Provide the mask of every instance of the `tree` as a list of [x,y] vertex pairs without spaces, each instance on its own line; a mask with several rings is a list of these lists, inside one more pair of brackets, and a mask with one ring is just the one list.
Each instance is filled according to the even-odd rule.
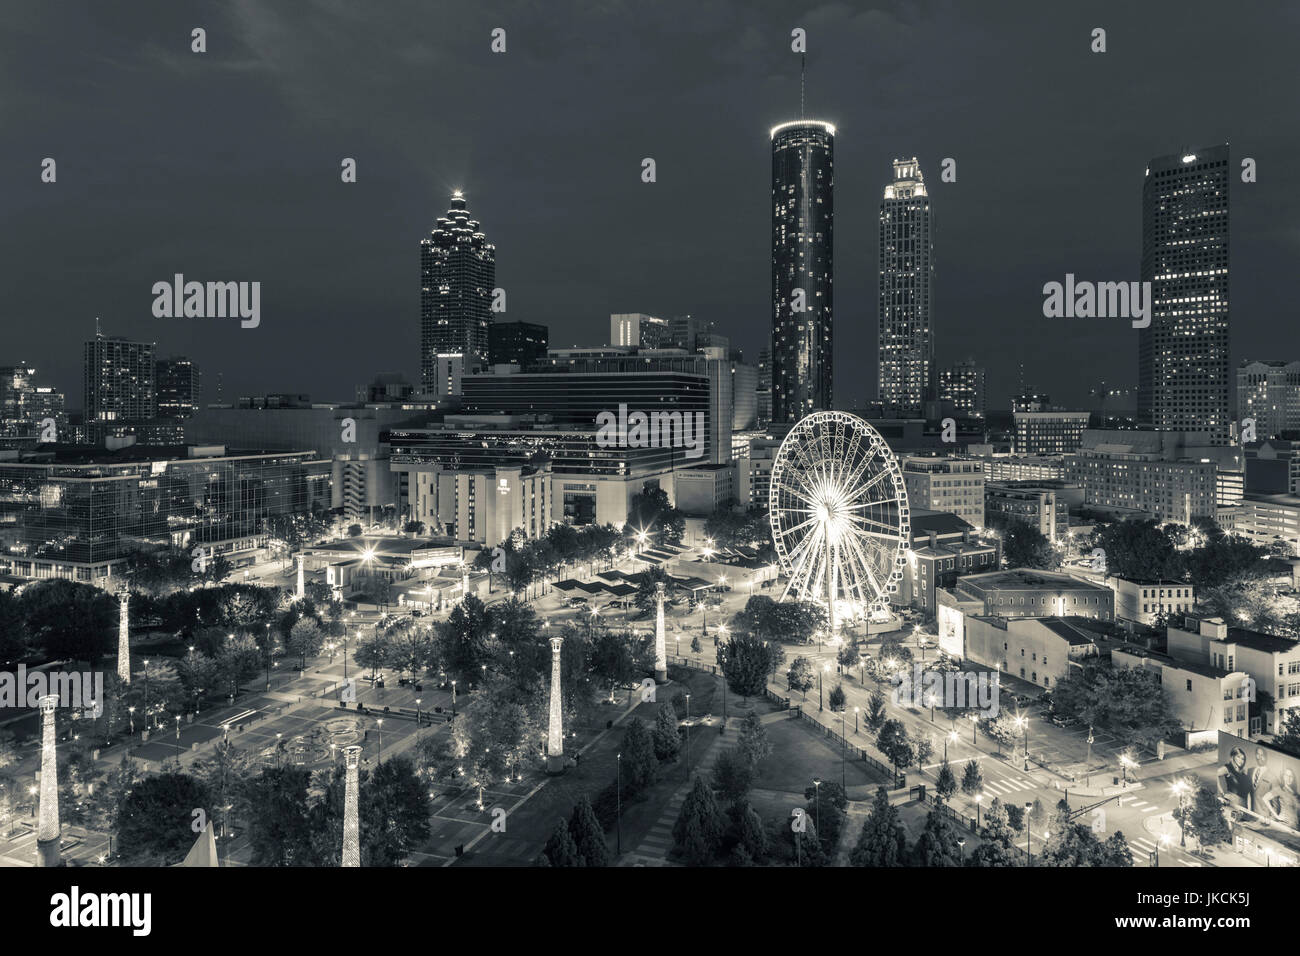
[[656,713],[654,729],[651,733],[654,752],[657,759],[663,764],[677,759],[681,746],[681,739],[677,720],[671,705],[666,703],[659,706]]
[[914,750],[915,762],[918,768],[923,768],[933,756],[935,751],[933,738],[928,736],[918,736],[913,739],[912,743]]
[[[410,759],[398,756],[359,772],[358,811],[360,862],[364,867],[394,867],[400,865],[413,849],[428,838],[431,807],[427,784],[418,777]],[[337,766],[323,795],[311,807],[309,817],[312,865],[333,867],[341,864],[345,795],[345,768]]]
[[87,661],[92,667],[115,648],[115,629],[118,613],[117,602],[109,594],[94,586],[61,579],[47,579],[24,587],[18,601],[32,645],[46,660],[62,660]]
[[[1091,867],[1108,865],[1104,846],[1093,832],[1090,826],[1069,821],[1067,808],[1063,805],[1058,807],[1053,817],[1048,837],[1040,852],[1038,859],[1039,865],[1050,867]],[[1036,826],[1035,817],[1046,818],[1046,814],[1037,800],[1029,815],[1031,826]]]
[[794,659],[787,673],[788,690],[802,692],[805,700],[807,691],[815,682],[815,670],[810,660],[801,656]]
[[636,607],[643,611],[648,612],[655,610],[657,603],[660,585],[664,587],[665,601],[674,586],[663,566],[653,565],[637,573],[637,590],[632,599]]
[[359,523],[353,523],[348,526],[347,532],[349,537],[358,537],[362,535],[363,529]]
[[946,758],[942,763],[936,779],[936,798],[946,804],[950,801],[957,791],[957,782]]
[[882,693],[877,689],[870,694],[864,716],[864,721],[868,729],[877,734],[887,718],[886,702]]
[[1008,523],[1002,537],[1003,553],[1009,567],[1049,570],[1056,568],[1059,564],[1059,558],[1046,537],[1036,528],[1017,519]]
[[1122,832],[1116,832],[1102,844],[1103,866],[1114,867],[1133,867],[1133,857],[1131,849]]
[[956,867],[962,865],[962,851],[959,845],[956,828],[942,809],[937,808],[928,813],[925,825],[912,850],[912,865],[923,867]]
[[737,745],[737,749],[746,756],[752,766],[756,768],[770,754],[772,749],[760,716],[755,711],[751,711],[743,718]]
[[718,791],[723,800],[731,805],[742,800],[748,792],[752,784],[754,768],[746,755],[741,753],[738,748],[731,748],[720,753],[716,759],[712,774],[712,784]]
[[689,865],[700,866],[710,864],[717,854],[726,828],[726,822],[710,787],[697,775],[693,786],[685,798],[673,829],[674,849],[684,857]]
[[1272,742],[1275,747],[1295,756],[1300,756],[1300,709],[1294,708],[1288,708],[1285,712]]
[[[1159,522],[1149,519],[1130,519],[1105,525],[1095,536],[1094,546],[1104,550],[1107,572],[1120,577],[1150,579],[1165,579],[1178,577],[1178,559],[1173,540]],[[1203,579],[1197,578],[1199,584]]]
[[253,639],[246,635],[233,635],[225,640],[216,658],[218,673],[232,696],[237,695],[239,685],[257,673],[262,661],[262,655]]
[[910,766],[914,758],[915,752],[903,724],[898,719],[889,719],[884,722],[877,736],[877,748],[891,761],[896,774]]
[[377,629],[373,634],[358,640],[352,657],[358,665],[371,671],[371,676],[376,676],[384,667],[392,665],[395,659],[395,648],[392,634],[385,630]]
[[1175,713],[1166,690],[1155,672],[1134,668],[1116,668],[1107,663],[1088,662],[1082,669],[1074,669],[1057,683],[1053,693],[1054,707],[1058,712],[1077,717],[1088,726],[1101,726],[1131,745],[1146,745],[1179,731],[1182,723]]
[[311,865],[314,858],[312,843],[312,826],[308,796],[310,773],[306,769],[285,765],[275,765],[267,768],[247,783],[248,831],[254,865],[269,866]]
[[560,819],[557,823],[543,850],[542,857],[546,860],[548,865],[555,867],[580,867],[585,865],[584,861],[573,838],[570,826],[565,820]]
[[624,780],[631,795],[639,793],[654,783],[658,774],[658,762],[656,758],[653,742],[645,724],[639,718],[633,717],[628,722],[621,750]]
[[188,774],[165,772],[137,781],[126,795],[118,812],[116,824],[117,847],[122,858],[136,865],[168,865],[180,861],[192,846],[195,836],[192,825],[195,819],[192,811],[198,808],[210,813],[210,793],[201,782]]
[[1203,849],[1207,849],[1219,844],[1227,842],[1231,839],[1231,831],[1224,814],[1220,799],[1214,788],[1203,784],[1197,787],[1195,795],[1184,816],[1184,830],[1188,835],[1195,836]]
[[324,636],[319,625],[313,619],[305,618],[296,622],[291,629],[287,645],[291,652],[300,657],[301,667],[305,670],[307,656],[314,656],[319,653],[324,641]]
[[991,803],[982,821],[980,832],[981,842],[971,854],[970,865],[977,867],[1006,867],[1019,866],[1021,862],[1020,854],[1014,843],[1015,834],[1009,821],[1007,809],[996,796]]
[[890,804],[887,790],[881,786],[876,793],[872,808],[864,823],[856,845],[850,855],[850,864],[856,867],[899,867],[907,865],[907,847],[905,831],[901,824],[897,808]]
[[417,520],[410,520],[405,523],[403,527],[403,531],[408,534],[415,536],[423,535],[426,527],[424,522]]
[[642,531],[652,536],[659,537],[671,543],[680,542],[685,530],[685,517],[670,505],[666,491],[662,488],[648,486],[631,498],[624,533],[630,537]]
[[723,673],[731,690],[745,698],[762,695],[767,686],[768,675],[774,670],[775,654],[780,651],[779,646],[751,635],[739,634],[727,641],[726,651],[723,661]]
[[587,867],[603,867],[609,865],[609,850],[601,827],[596,817],[588,796],[584,793],[579,799],[573,810],[569,823],[569,830],[578,853]]
[[759,816],[745,800],[739,800],[729,810],[730,825],[723,844],[731,846],[730,863],[737,866],[749,866],[762,865],[766,860],[769,850],[767,836]]
[[828,694],[827,702],[832,712],[840,712],[845,708],[847,697],[842,685],[837,683],[835,687]]
[[28,650],[28,636],[22,606],[18,597],[10,590],[0,591],[0,663],[7,664],[25,656]]
[[983,790],[984,780],[980,764],[975,758],[971,758],[964,766],[961,785],[962,792],[967,796],[973,798]]

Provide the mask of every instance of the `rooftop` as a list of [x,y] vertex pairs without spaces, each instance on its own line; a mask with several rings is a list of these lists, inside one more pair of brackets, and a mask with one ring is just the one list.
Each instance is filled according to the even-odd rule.
[[1016,568],[965,576],[959,583],[961,587],[983,592],[1001,590],[1089,590],[1111,594],[1111,589],[1074,578],[1067,574],[1034,570],[1023,568]]

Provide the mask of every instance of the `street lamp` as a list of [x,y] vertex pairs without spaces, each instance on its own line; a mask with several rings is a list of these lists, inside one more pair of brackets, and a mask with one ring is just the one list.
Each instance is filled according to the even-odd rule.
[[969,716],[972,726],[972,746],[977,748],[977,736],[976,738],[978,723],[978,715],[972,712]]
[[456,715],[456,680],[451,680],[452,698],[452,718],[454,719]]
[[686,778],[689,782],[690,776],[690,742],[689,738],[690,720],[690,715],[689,708],[691,695],[688,692],[685,696],[686,721],[684,721],[685,731],[686,753],[686,761],[685,765],[686,773]]
[[964,866],[964,847],[967,841],[963,838],[959,838],[957,842],[959,847],[959,857],[960,861]]
[[377,721],[378,735],[378,750],[377,763],[382,763],[382,732],[383,718],[379,718]]
[[133,736],[135,732],[134,717],[134,713],[136,708],[133,706],[129,706],[128,710],[130,717],[131,733]]
[[859,733],[859,722],[860,708],[856,705],[854,706],[855,720],[855,735]]
[[1180,847],[1186,848],[1185,837],[1184,810],[1186,797],[1190,789],[1188,782],[1184,779],[1179,779],[1172,784],[1171,788],[1178,798],[1179,804]]
[[621,752],[616,753],[616,813],[617,835],[617,853],[621,856]]
[[820,778],[814,777],[813,781],[815,792],[815,819],[819,840],[821,836],[819,809],[819,789],[822,782]]
[[1032,867],[1032,849],[1031,845],[1032,829],[1030,819],[1030,812],[1033,806],[1031,802],[1024,803],[1025,821],[1025,826],[1027,837],[1027,849],[1028,865]]
[[950,743],[955,743],[957,740],[957,735],[955,731],[951,731],[945,738],[944,760],[947,761],[948,757],[948,747]]
[[975,798],[976,804],[977,814],[976,827],[979,828],[980,824],[980,809],[983,798],[983,793],[981,792],[976,794]]

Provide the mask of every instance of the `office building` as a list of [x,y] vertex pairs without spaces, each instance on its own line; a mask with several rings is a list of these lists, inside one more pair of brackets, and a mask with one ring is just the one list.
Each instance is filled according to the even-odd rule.
[[118,337],[106,337],[97,333],[95,338],[84,344],[84,415],[87,423],[128,423],[152,419],[157,415],[156,370],[153,343],[134,342]]
[[976,537],[973,526],[954,514],[914,508],[910,511],[910,542],[898,589],[889,596],[894,605],[915,607],[933,615],[936,609],[935,591],[941,587],[950,587],[963,575],[987,572],[998,569],[1000,558],[1000,545],[996,542],[983,542]]
[[[665,319],[641,313],[621,313],[610,315],[610,346],[658,349],[673,346],[669,322]],[[694,336],[688,351],[694,351]],[[687,348],[686,344],[676,347]]]
[[1014,431],[1014,454],[1024,456],[1066,454],[1076,451],[1081,443],[1084,430],[1089,426],[1090,413],[1086,411],[1038,410],[1013,412]]
[[878,398],[887,417],[923,417],[926,403],[934,398],[935,379],[933,326],[934,256],[930,199],[918,161],[914,158],[893,161],[894,179],[885,187],[879,215],[878,384]]
[[490,361],[490,332],[495,275],[495,246],[488,242],[477,221],[470,218],[463,194],[457,191],[445,216],[439,218],[429,237],[421,240],[421,376],[423,392],[437,395],[438,355],[459,354],[467,357],[467,365],[484,366]]
[[221,555],[237,566],[252,561],[266,544],[266,518],[281,514],[305,514],[328,511],[330,500],[330,462],[309,451],[228,455],[223,448],[152,448],[136,446],[109,456],[58,453],[54,460],[37,463],[0,463],[0,495],[8,504],[10,519],[0,537],[6,547],[0,558],[12,575],[28,578],[62,578],[105,586],[108,576],[121,574],[130,551],[140,546],[173,545],[189,550],[202,545],[206,556]]
[[909,502],[913,508],[944,512],[957,515],[977,529],[984,528],[984,470],[982,461],[966,458],[903,457],[901,465]]
[[1069,527],[1069,508],[1061,487],[1050,487],[1038,482],[1003,481],[985,482],[985,516],[990,525],[1003,527],[1012,522],[1020,522],[1029,525],[1053,543],[1065,540]]
[[1245,465],[1245,493],[1266,494],[1300,494],[1300,443],[1279,439],[1272,439],[1260,443],[1244,445]]
[[157,397],[157,416],[166,419],[188,419],[199,409],[201,400],[200,373],[194,363],[183,355],[156,361],[155,374]]
[[1209,734],[1207,739],[1216,740],[1218,731],[1248,735],[1250,724],[1249,701],[1243,692],[1249,677],[1243,670],[1228,670],[1218,666],[1185,660],[1134,645],[1118,645],[1111,648],[1112,668],[1136,669],[1154,673],[1174,714],[1189,736],[1185,743],[1193,744],[1196,736]]
[[977,418],[984,418],[986,409],[986,370],[972,361],[965,361],[940,369],[938,377],[937,396],[940,401],[950,403],[960,417]]
[[[43,424],[52,418],[57,433],[64,432],[67,420],[64,394],[51,387],[36,384],[37,370],[23,361],[15,366],[0,367],[0,437],[13,438],[39,438],[45,431]],[[58,440],[68,440],[56,433]]]
[[1149,626],[1156,626],[1167,620],[1173,615],[1182,615],[1194,610],[1196,602],[1196,590],[1194,586],[1185,582],[1125,578],[1116,576],[1107,576],[1104,581],[1115,591],[1115,619],[1130,621]]
[[[1083,626],[1084,621],[1072,616],[1047,616],[1028,618],[971,615],[964,618],[961,653],[965,659],[1016,677],[1045,689],[1050,689],[1090,658],[1098,656],[1098,634]],[[940,634],[940,646],[947,651],[955,636]]]
[[1254,421],[1255,441],[1279,437],[1285,432],[1300,431],[1300,361],[1243,361],[1237,370],[1237,396],[1238,418],[1243,421],[1249,419]]
[[[1077,452],[1065,456],[1067,482],[1081,486],[1087,506],[1111,511],[1118,516],[1143,515],[1163,520],[1189,523],[1195,517],[1215,517],[1219,505],[1235,504],[1232,490],[1245,482],[1241,450],[1226,446],[1197,445],[1191,442],[1206,439],[1206,433],[1088,429]],[[1220,471],[1226,473],[1223,483],[1219,479]]]
[[1154,158],[1147,166],[1142,193],[1143,221],[1141,281],[1151,283],[1151,325],[1138,331],[1138,423],[1164,431],[1201,434],[1196,444],[1225,445],[1232,439],[1229,406],[1229,184],[1233,174],[1226,145]]
[[549,327],[539,324],[517,321],[513,322],[495,322],[489,328],[489,365],[514,364],[524,368],[545,359],[549,343]]
[[835,126],[818,120],[801,120],[780,124],[770,131],[772,151],[772,420],[779,423],[795,423],[811,412],[832,408],[833,338],[833,149]]

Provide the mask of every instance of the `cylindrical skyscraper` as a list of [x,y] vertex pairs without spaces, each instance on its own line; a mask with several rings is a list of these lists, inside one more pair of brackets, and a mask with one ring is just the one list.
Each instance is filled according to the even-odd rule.
[[794,423],[813,411],[832,408],[833,206],[833,143],[836,130],[832,124],[817,120],[798,120],[771,128],[772,160],[772,421]]

